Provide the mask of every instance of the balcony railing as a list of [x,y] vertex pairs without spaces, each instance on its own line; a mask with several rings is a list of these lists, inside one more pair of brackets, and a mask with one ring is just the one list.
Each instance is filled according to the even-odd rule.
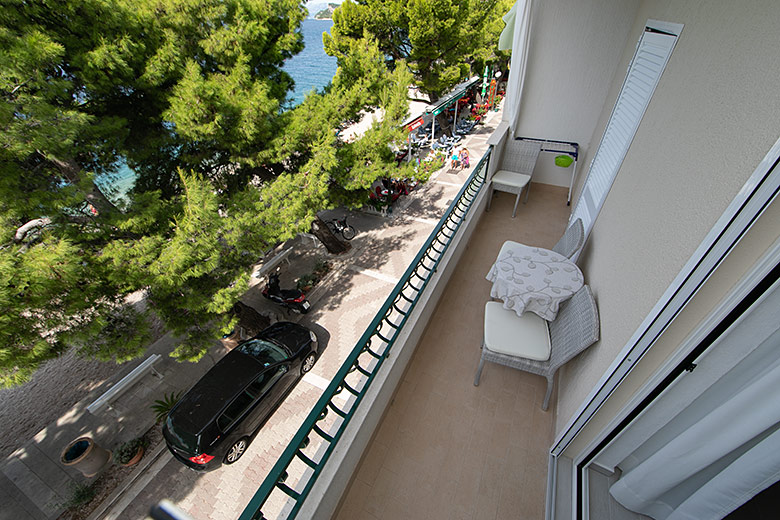
[[264,520],[263,508],[277,510],[276,518],[294,519],[302,505],[388,355],[413,309],[424,293],[441,260],[465,220],[485,182],[492,146],[478,163],[471,175],[428,238],[377,314],[328,386],[241,515],[239,520]]

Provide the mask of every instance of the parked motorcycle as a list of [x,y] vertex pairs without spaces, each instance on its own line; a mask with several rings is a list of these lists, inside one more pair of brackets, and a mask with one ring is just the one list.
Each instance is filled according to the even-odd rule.
[[281,289],[279,285],[279,275],[275,273],[270,275],[266,287],[262,290],[262,295],[268,299],[287,308],[299,313],[304,314],[308,312],[311,304],[307,301],[303,292],[297,289]]

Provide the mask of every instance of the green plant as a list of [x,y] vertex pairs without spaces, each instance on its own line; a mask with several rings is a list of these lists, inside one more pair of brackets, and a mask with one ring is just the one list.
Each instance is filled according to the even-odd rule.
[[422,162],[418,170],[418,178],[422,181],[426,180],[432,173],[438,170],[444,166],[446,162],[445,156],[437,154],[430,160],[426,160]]
[[331,269],[330,263],[324,260],[319,260],[314,267],[312,273],[301,276],[296,283],[298,290],[301,290],[306,287],[310,287],[316,285]]
[[159,400],[155,400],[154,404],[151,405],[151,409],[156,413],[156,423],[158,424],[164,421],[172,408],[178,401],[180,399],[182,392],[179,392],[172,392],[168,395],[164,395],[163,399]]
[[317,279],[321,279],[330,271],[331,267],[329,262],[325,260],[319,260],[315,265],[313,270],[313,274],[319,278]]
[[307,274],[299,277],[296,284],[297,290],[301,290],[306,287],[310,287],[316,284],[317,278],[312,274]]
[[143,438],[136,438],[125,442],[113,451],[113,458],[116,463],[121,464],[127,464],[138,453],[139,449],[145,447],[146,443]]
[[91,501],[95,496],[97,492],[92,485],[86,484],[78,484],[73,486],[70,499],[65,503],[65,507],[69,509],[78,507]]

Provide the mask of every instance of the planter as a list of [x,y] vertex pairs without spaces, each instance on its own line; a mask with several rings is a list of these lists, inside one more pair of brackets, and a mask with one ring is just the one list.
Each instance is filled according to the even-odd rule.
[[111,458],[111,452],[97,445],[94,440],[88,437],[81,437],[71,442],[63,451],[61,455],[61,463],[66,466],[72,466],[79,470],[85,477],[89,478],[96,475],[107,465]]
[[138,450],[135,456],[128,461],[127,463],[121,464],[126,467],[132,466],[138,463],[142,459],[144,452],[144,450],[143,446],[139,446]]

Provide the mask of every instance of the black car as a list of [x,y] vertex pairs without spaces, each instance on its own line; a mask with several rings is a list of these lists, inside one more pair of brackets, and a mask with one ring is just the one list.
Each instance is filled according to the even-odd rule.
[[317,338],[312,331],[295,323],[278,322],[252,338],[242,343],[225,356],[200,379],[177,403],[169,412],[163,428],[163,434],[168,448],[179,461],[195,470],[206,471],[219,467],[222,463],[231,464],[240,458],[256,433],[292,389],[297,381],[314,366],[318,352]]

